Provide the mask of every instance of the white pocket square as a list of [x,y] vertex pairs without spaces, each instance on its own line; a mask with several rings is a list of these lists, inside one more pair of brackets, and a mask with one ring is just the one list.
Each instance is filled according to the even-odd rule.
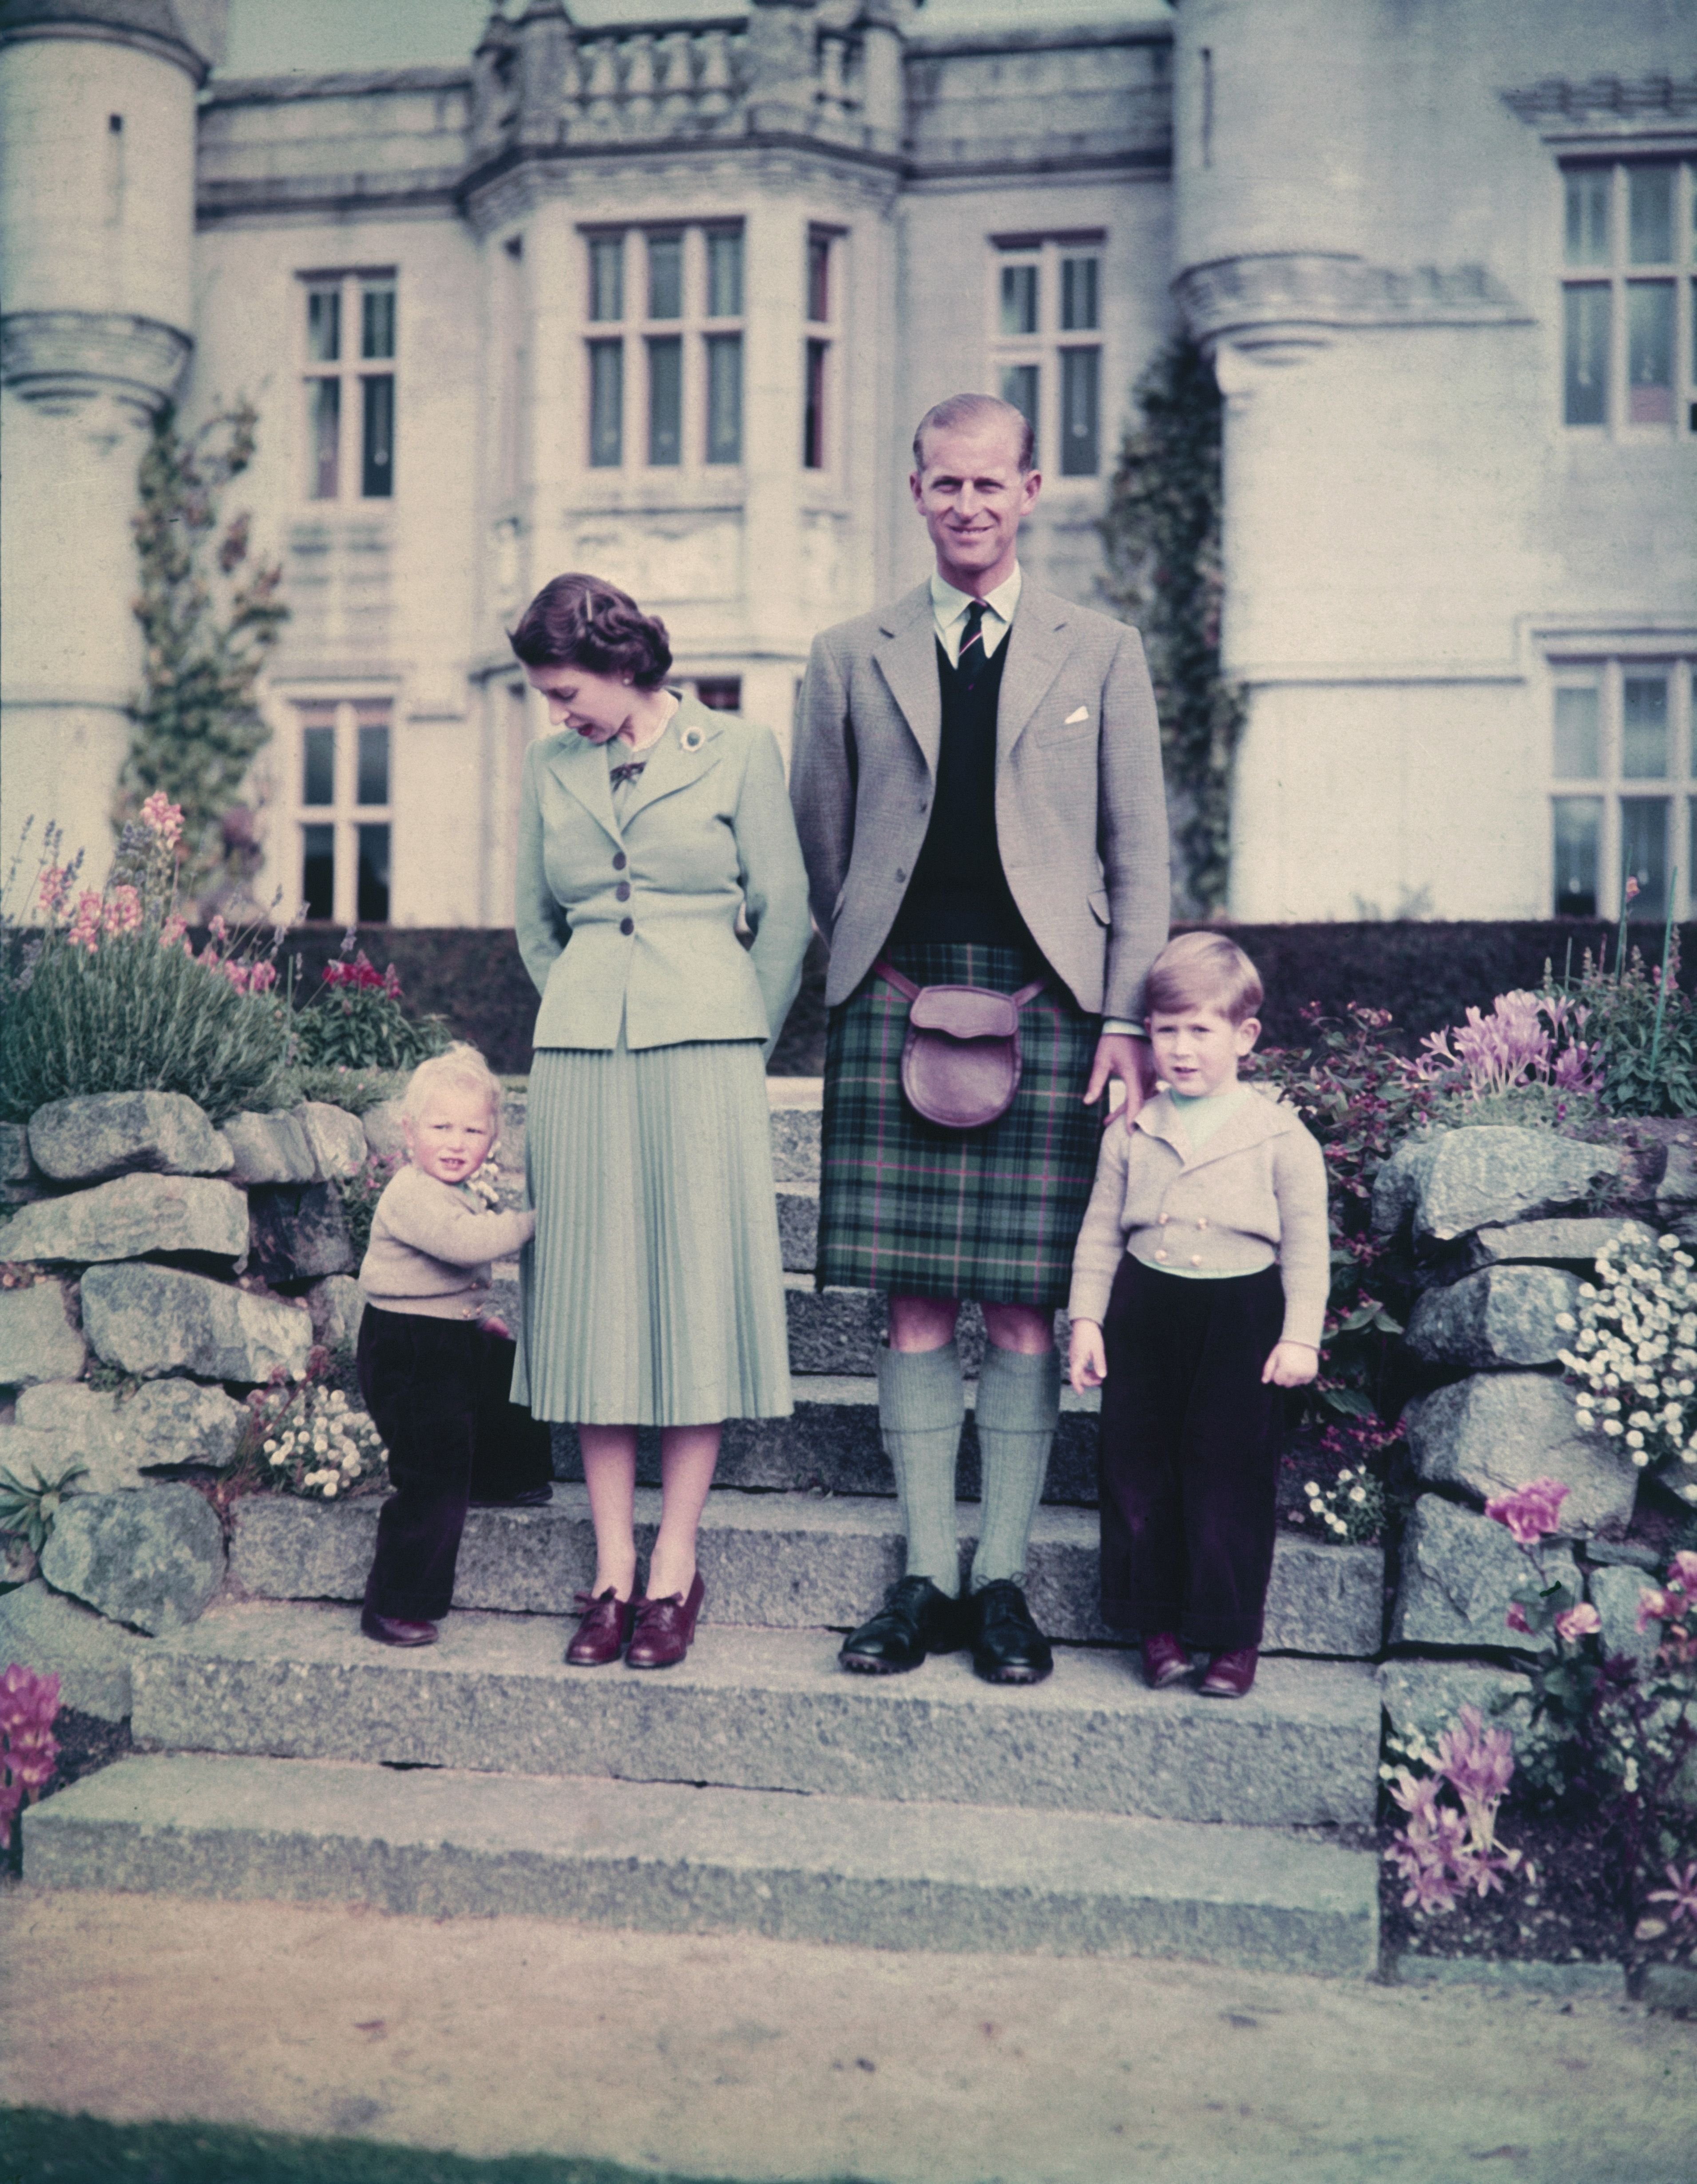
[[1090,717],[1088,708],[1081,706],[1066,716],[1062,725],[1070,726],[1087,721]]

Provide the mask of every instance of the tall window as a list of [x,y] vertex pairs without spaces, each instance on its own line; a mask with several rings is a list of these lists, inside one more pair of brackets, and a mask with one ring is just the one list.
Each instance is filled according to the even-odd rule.
[[397,294],[393,275],[331,274],[303,276],[303,310],[306,493],[314,500],[392,499],[395,490]]
[[309,918],[381,924],[390,917],[392,805],[392,708],[388,700],[331,700],[298,702],[300,893]]
[[1613,428],[1655,427],[1697,432],[1697,162],[1646,159],[1569,165],[1563,172],[1562,414],[1567,426]]
[[596,232],[586,237],[588,334],[587,349],[590,467],[620,470],[634,460],[652,469],[739,464],[743,458],[743,235],[740,226],[694,226]]
[[1094,233],[1081,236],[1002,237],[993,264],[992,351],[999,392],[1026,415],[1034,429],[1038,462],[1065,477],[1096,477],[1101,469],[1102,309],[1102,237]]
[[814,229],[808,235],[804,270],[807,333],[804,351],[802,464],[805,470],[821,471],[828,466],[827,405],[831,397],[830,378],[832,343],[827,330],[833,324],[838,238],[828,231]]
[[1552,663],[1551,727],[1553,905],[1555,915],[1614,917],[1620,912],[1628,878],[1639,883],[1631,914],[1650,922],[1689,914],[1697,900],[1697,752],[1694,752],[1697,659],[1568,659]]

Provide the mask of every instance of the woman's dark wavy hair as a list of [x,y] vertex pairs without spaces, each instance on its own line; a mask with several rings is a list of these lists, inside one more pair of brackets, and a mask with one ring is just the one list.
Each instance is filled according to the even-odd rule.
[[543,587],[529,604],[509,639],[516,657],[528,667],[571,666],[595,673],[628,678],[635,688],[649,690],[660,687],[673,660],[665,625],[657,617],[644,616],[633,599],[617,587],[589,574],[573,572],[558,576]]

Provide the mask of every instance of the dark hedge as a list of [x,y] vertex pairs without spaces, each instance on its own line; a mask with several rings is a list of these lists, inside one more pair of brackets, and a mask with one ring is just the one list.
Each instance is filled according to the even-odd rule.
[[[1263,1039],[1281,1046],[1306,1044],[1300,1009],[1312,1000],[1334,1016],[1353,1000],[1393,1011],[1399,1044],[1413,1052],[1423,1034],[1461,1021],[1470,1004],[1488,1011],[1497,993],[1538,984],[1550,961],[1560,977],[1570,948],[1573,969],[1606,938],[1612,961],[1615,928],[1589,921],[1380,922],[1226,927],[1255,961],[1267,988]],[[441,1014],[454,1033],[478,1046],[498,1072],[527,1070],[537,1000],[509,929],[373,927],[360,929],[358,944],[380,970],[394,962],[410,1012]],[[823,950],[815,939],[798,999],[769,1067],[774,1075],[817,1075],[822,1067],[825,1028]],[[311,994],[342,944],[342,927],[309,924],[291,934],[287,952],[304,959],[297,994]],[[1681,927],[1683,986],[1697,980],[1697,924]],[[1631,939],[1651,962],[1660,959],[1661,931],[1648,926],[1633,928]]]

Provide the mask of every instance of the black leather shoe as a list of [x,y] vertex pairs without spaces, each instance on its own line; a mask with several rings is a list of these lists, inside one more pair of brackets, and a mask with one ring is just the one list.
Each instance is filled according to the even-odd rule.
[[975,1673],[986,1680],[1002,1683],[1035,1684],[1052,1672],[1053,1655],[1050,1645],[1034,1622],[1021,1587],[1012,1580],[994,1580],[971,1596],[965,1606]]
[[844,1669],[865,1674],[893,1674],[915,1669],[929,1654],[954,1652],[964,1643],[960,1602],[946,1595],[928,1577],[913,1576],[900,1580],[890,1589],[880,1610],[846,1640],[838,1655]]

